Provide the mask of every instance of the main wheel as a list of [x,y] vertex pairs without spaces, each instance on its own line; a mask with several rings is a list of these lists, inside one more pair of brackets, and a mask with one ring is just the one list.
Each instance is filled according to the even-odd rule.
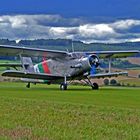
[[30,88],[30,83],[29,83],[25,86],[28,88]]
[[99,88],[99,87],[97,83],[93,83],[92,86],[93,91],[94,90],[98,90]]
[[61,83],[60,88],[60,90],[67,90],[67,84],[63,83]]

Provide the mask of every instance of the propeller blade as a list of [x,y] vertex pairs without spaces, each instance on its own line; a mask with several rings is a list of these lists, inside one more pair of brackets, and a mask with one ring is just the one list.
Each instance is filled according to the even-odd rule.
[[96,74],[96,67],[97,66],[93,65],[90,70],[90,75],[92,75]]

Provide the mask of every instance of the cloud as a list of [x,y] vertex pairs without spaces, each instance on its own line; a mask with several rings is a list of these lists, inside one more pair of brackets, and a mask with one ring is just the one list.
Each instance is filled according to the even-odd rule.
[[107,36],[114,35],[116,34],[113,28],[110,27],[106,24],[96,24],[98,25],[90,24],[85,24],[87,25],[83,25],[79,27],[79,34],[81,34],[81,36],[89,37],[93,36],[91,37],[95,37],[98,38]]
[[121,20],[116,22],[112,24],[110,24],[111,27],[115,29],[124,30],[131,28],[135,26],[140,26],[140,20],[136,20],[128,19],[126,20]]
[[53,39],[60,38],[64,38],[76,40],[80,40],[87,43],[92,42],[112,42],[110,43],[116,42],[135,41],[139,40],[140,36],[139,30],[140,26],[140,20],[130,19],[126,19],[113,21],[108,23],[102,23],[104,22],[99,23],[95,23],[92,21],[84,20],[80,18],[65,18],[59,15],[2,15],[4,16],[0,16],[0,38],[5,38],[18,40],[21,39],[42,39],[40,38],[46,39],[55,38]]
[[128,41],[133,42],[140,42],[140,38],[134,38],[133,40],[133,38]]

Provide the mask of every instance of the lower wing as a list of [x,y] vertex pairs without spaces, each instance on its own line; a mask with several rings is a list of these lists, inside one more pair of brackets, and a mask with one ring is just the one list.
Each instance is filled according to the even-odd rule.
[[116,77],[122,75],[126,75],[127,77],[128,73],[129,72],[114,72],[112,73],[104,73],[92,75],[88,76],[91,78],[99,78],[112,77]]
[[2,76],[14,77],[23,78],[37,79],[48,80],[53,80],[64,79],[64,77],[62,76],[48,74],[40,73],[33,73],[20,71],[12,70],[6,70],[8,71],[4,71],[2,74]]

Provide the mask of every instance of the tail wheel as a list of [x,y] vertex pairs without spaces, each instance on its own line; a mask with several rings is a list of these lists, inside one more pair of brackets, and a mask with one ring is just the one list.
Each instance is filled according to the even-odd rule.
[[60,88],[60,90],[67,90],[67,84],[63,83],[61,83]]
[[99,89],[99,85],[97,83],[93,83],[92,86],[93,91],[94,90],[98,90]]

